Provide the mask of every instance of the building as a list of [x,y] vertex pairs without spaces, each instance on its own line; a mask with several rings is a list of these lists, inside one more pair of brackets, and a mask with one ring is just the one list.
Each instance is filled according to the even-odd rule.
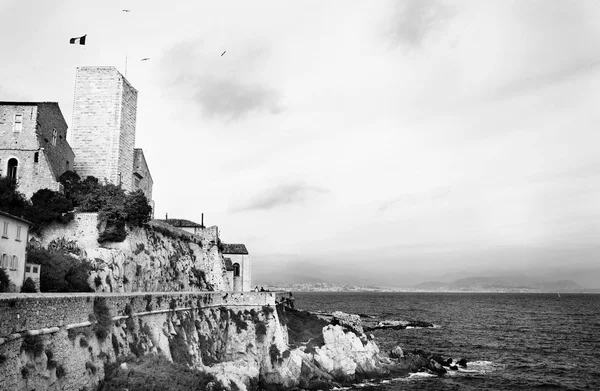
[[[225,259],[225,263],[227,268],[227,273],[230,280],[230,285],[233,291],[252,291],[251,280],[251,270],[249,254],[244,244],[223,244],[222,253]],[[231,262],[231,266],[229,266],[229,262]]]
[[153,180],[149,170],[142,148],[135,148],[134,151],[133,185],[133,191],[141,190],[149,201],[152,208],[152,219],[154,215],[154,203],[152,200],[152,196]]
[[63,173],[73,168],[75,156],[67,140],[67,125],[57,102],[0,102],[0,176],[6,176],[16,181],[18,190],[29,199],[37,190],[45,188],[56,191],[61,191],[62,187],[58,181]]
[[202,235],[204,227],[202,225],[189,220],[181,219],[170,219],[166,218],[168,219],[160,220],[172,226],[183,230],[192,234],[198,235]]
[[[26,253],[26,248],[28,241],[29,228],[33,225],[28,221],[20,218],[11,214],[0,211],[0,267],[6,271],[13,285],[12,290],[19,292],[25,277]],[[39,265],[35,265],[39,269]]]
[[69,141],[78,158],[73,167],[82,179],[90,175],[120,186],[127,191],[142,189],[150,201],[152,193],[152,178],[141,149],[135,149],[137,102],[138,92],[116,68],[111,66],[78,66],[76,73],[72,127]]

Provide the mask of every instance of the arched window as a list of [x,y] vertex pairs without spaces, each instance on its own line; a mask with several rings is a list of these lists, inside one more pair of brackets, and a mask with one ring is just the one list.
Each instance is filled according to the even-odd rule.
[[55,147],[56,146],[57,138],[57,130],[55,129],[53,129],[52,139],[52,143]]
[[240,267],[239,263],[234,263],[233,265],[234,277],[239,277],[240,275]]
[[10,269],[12,270],[16,270],[18,266],[18,259],[16,255],[13,255],[12,260],[11,258],[11,262]]
[[18,159],[12,158],[8,160],[7,169],[7,176],[11,181],[16,182],[17,178],[18,163]]
[[2,260],[1,267],[5,269],[9,268],[8,267],[8,256],[7,254],[3,254],[2,256]]

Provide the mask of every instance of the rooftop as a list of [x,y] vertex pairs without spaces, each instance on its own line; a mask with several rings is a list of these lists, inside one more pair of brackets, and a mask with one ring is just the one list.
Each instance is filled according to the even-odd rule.
[[16,220],[29,225],[30,226],[34,226],[32,225],[34,224],[29,221],[22,218],[0,210],[0,216],[2,216]]
[[245,245],[243,244],[227,244],[223,243],[223,248],[222,253],[225,254],[235,254],[248,255],[248,250],[247,250]]

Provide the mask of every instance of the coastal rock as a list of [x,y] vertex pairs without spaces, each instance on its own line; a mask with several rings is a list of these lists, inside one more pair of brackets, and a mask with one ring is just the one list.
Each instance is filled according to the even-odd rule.
[[460,367],[466,368],[467,366],[467,360],[465,358],[461,358],[457,363]]
[[393,358],[399,359],[400,358],[404,358],[404,353],[401,347],[399,346],[397,346],[391,350],[390,353],[390,357]]
[[359,315],[348,314],[340,311],[336,311],[332,313],[333,320],[330,322],[335,325],[337,324],[359,335],[364,333],[363,327],[361,321],[361,319]]

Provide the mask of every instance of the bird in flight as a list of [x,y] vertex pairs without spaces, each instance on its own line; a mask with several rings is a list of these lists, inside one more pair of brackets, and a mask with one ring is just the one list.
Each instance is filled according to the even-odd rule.
[[131,12],[129,9],[124,9],[121,11],[126,12],[128,12],[126,13]]
[[141,59],[141,61],[146,61],[151,59],[149,58],[145,58]]
[[227,52],[225,51],[220,55],[222,56]]

